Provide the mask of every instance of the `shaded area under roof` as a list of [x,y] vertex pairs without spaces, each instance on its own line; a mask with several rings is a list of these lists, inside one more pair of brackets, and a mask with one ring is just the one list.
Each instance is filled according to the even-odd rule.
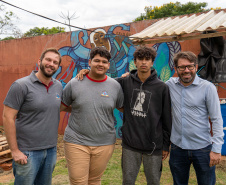
[[[130,36],[130,38],[134,44],[148,44],[164,42],[169,42],[173,41],[186,40],[203,38],[223,36],[226,35],[226,9],[219,10],[211,10],[211,11],[194,14],[185,15],[166,18],[163,18],[153,24],[142,31],[136,34]],[[217,32],[215,33],[203,34],[204,31],[216,30]]]

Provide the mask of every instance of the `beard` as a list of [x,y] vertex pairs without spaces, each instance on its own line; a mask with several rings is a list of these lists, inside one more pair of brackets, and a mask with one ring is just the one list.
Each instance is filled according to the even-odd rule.
[[194,78],[195,80],[196,73],[192,73],[190,72],[191,77],[190,78],[186,78],[182,77],[185,75],[183,74],[187,74],[189,73],[178,74],[179,79],[184,83],[187,84],[185,83],[189,83],[193,82]]
[[46,68],[42,63],[41,61],[40,68],[40,69],[44,76],[48,78],[52,77],[56,72],[58,70],[55,70],[51,73],[47,73],[45,70]]

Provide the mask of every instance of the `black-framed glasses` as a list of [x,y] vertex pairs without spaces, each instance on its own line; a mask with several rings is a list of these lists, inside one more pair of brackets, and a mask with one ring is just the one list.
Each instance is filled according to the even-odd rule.
[[190,69],[188,70],[193,70],[195,68],[195,64],[191,65],[183,66],[179,66],[176,68],[180,70],[178,71],[185,71],[186,68]]

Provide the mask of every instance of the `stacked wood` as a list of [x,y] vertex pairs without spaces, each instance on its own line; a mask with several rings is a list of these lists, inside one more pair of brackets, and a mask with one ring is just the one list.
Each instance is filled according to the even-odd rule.
[[10,170],[12,167],[12,157],[11,152],[10,150],[5,136],[1,135],[0,136],[0,168],[2,168],[4,170]]

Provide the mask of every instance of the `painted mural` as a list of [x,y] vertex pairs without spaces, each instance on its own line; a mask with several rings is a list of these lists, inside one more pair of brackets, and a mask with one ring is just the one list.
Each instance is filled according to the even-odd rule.
[[[135,68],[133,59],[133,55],[135,48],[128,36],[124,36],[130,31],[130,26],[121,24],[112,26],[107,30],[100,28],[97,29],[92,32],[84,30],[76,31],[71,33],[70,40],[70,45],[59,48],[59,52],[61,53],[63,60],[65,56],[70,58],[70,63],[65,71],[63,71],[61,66],[53,77],[56,78],[61,82],[64,87],[70,79],[67,78],[74,78],[80,70],[88,67],[89,54],[92,48],[99,46],[105,47],[110,52],[112,57],[110,61],[110,68],[107,73],[107,75],[113,78],[119,77],[123,74]],[[157,56],[153,66],[157,71],[159,78],[164,81],[168,80],[174,73],[173,62],[173,55],[182,49],[178,42],[170,42],[168,43],[155,44],[153,47],[157,50]],[[118,138],[122,137],[121,130],[123,115],[124,114],[115,109],[114,114],[115,121],[114,122],[117,135]],[[63,129],[68,124],[69,113],[65,113],[64,116],[63,121],[60,125]],[[114,30],[119,29],[125,34],[121,35],[116,35]]]

